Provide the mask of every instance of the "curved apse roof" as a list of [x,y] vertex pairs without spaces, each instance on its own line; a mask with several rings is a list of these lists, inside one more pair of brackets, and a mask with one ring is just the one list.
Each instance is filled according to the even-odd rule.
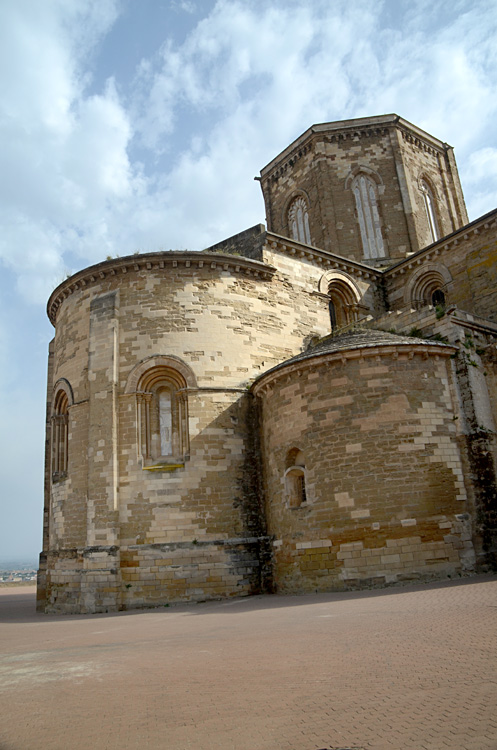
[[314,346],[282,362],[268,370],[257,378],[256,383],[264,379],[264,377],[294,364],[329,354],[337,354],[343,352],[360,349],[368,349],[380,347],[427,346],[447,350],[447,354],[451,353],[456,350],[454,346],[434,340],[419,338],[405,334],[396,334],[376,329],[357,328],[335,336],[330,335],[322,339]]

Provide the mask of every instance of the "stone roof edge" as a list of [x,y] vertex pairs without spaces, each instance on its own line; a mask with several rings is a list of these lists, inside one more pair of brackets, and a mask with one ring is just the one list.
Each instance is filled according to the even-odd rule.
[[453,305],[448,308],[446,312],[450,317],[452,322],[457,325],[470,329],[477,330],[497,336],[497,323],[460,309]]
[[497,227],[497,208],[458,229],[424,248],[417,251],[408,257],[403,259],[383,270],[382,273],[386,278],[390,277],[394,277],[399,273],[404,273],[405,269],[410,269],[412,266],[417,265],[422,261],[430,260],[437,257],[443,250],[447,250],[458,245],[462,235],[463,240],[468,239],[468,235],[472,233],[476,235],[482,232]]
[[376,356],[380,354],[395,354],[401,348],[409,353],[423,355],[429,352],[443,356],[448,357],[457,352],[457,347],[443,342],[422,340],[424,341],[413,341],[413,343],[401,341],[397,343],[378,342],[347,347],[337,351],[328,351],[318,350],[313,353],[312,348],[309,352],[302,353],[301,358],[297,359],[293,357],[273,367],[257,377],[251,386],[252,393],[257,396],[259,392],[279,377],[292,373],[299,369],[302,364],[306,365],[314,363],[317,359],[332,361],[348,359],[357,359]]
[[320,265],[322,265],[324,270],[344,270],[353,271],[356,275],[374,279],[380,279],[384,271],[366,265],[329,252],[268,231],[266,234],[266,243],[270,249],[275,247],[280,251],[297,257],[301,259],[305,258],[315,261]]
[[345,131],[384,127],[395,125],[411,136],[440,152],[444,152],[451,147],[395,113],[381,115],[315,124],[310,127],[260,170],[261,179],[268,176],[281,162],[290,157],[297,149],[302,148],[312,135],[330,132],[340,133]]
[[208,252],[208,251],[164,251],[145,253],[106,260],[81,270],[68,278],[56,287],[50,296],[47,305],[47,314],[51,322],[55,326],[57,312],[62,302],[75,291],[106,277],[126,273],[132,271],[162,269],[168,266],[179,267],[177,266],[230,270],[247,274],[256,278],[270,279],[277,270],[268,264],[242,256],[225,253]]

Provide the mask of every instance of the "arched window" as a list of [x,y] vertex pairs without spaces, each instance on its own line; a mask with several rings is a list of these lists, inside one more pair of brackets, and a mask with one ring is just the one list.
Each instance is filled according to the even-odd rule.
[[346,282],[339,280],[334,280],[328,285],[330,324],[332,330],[336,330],[353,322],[356,318],[356,308],[357,308],[355,296],[353,291]]
[[428,184],[425,180],[421,180],[420,184],[420,188],[423,198],[428,224],[431,242],[436,242],[439,238],[439,234],[436,216],[435,203],[433,194]]
[[309,226],[308,209],[305,199],[301,196],[298,196],[291,204],[288,211],[288,225],[293,239],[304,244],[311,244],[311,239]]
[[447,269],[440,264],[426,267],[415,273],[406,288],[405,295],[405,301],[417,309],[430,305],[439,308],[446,308],[448,290],[450,287],[451,278]]
[[139,449],[145,466],[153,464],[183,462],[188,455],[189,447],[188,424],[188,408],[185,379],[179,372],[171,368],[158,365],[146,370],[137,384],[138,426]]
[[303,452],[296,447],[287,453],[285,476],[285,492],[287,504],[289,508],[298,508],[307,502],[306,480],[305,473],[305,461]]
[[432,292],[431,299],[432,305],[435,307],[445,307],[445,294],[442,289],[437,288]]
[[380,217],[378,207],[377,188],[375,182],[366,175],[361,173],[352,181],[352,188],[355,199],[363,249],[364,259],[370,259],[383,258],[386,254],[381,229]]
[[53,410],[51,420],[51,436],[52,440],[51,451],[51,472],[53,481],[59,481],[67,476],[68,462],[68,415],[69,401],[68,396],[65,390],[59,389],[56,393],[53,404]]
[[332,331],[336,329],[338,327],[337,324],[337,312],[335,303],[332,297],[329,301],[329,307],[330,323]]

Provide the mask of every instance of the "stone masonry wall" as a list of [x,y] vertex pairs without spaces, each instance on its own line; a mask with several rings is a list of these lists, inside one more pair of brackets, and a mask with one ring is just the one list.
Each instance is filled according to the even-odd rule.
[[385,275],[386,286],[390,308],[394,310],[404,309],[412,307],[412,290],[423,274],[427,274],[434,271],[447,278],[444,289],[447,305],[455,305],[460,309],[497,323],[497,237],[495,216],[491,216],[488,221],[483,218],[469,227],[464,231],[439,242],[430,249],[387,271]]
[[[49,609],[56,611],[92,611],[184,599],[253,593],[261,587],[260,546],[264,546],[263,516],[251,507],[256,495],[247,479],[247,455],[250,430],[248,383],[263,370],[301,351],[308,337],[329,332],[329,316],[322,298],[308,282],[295,289],[284,275],[264,264],[198,253],[171,254],[128,260],[123,272],[124,258],[104,264],[62,301],[57,311],[53,382],[65,378],[74,391],[74,404],[69,407],[69,459],[67,477],[52,483],[46,595]],[[150,469],[143,466],[138,441],[136,394],[125,389],[134,367],[153,356],[175,357],[189,368],[195,381],[188,386],[189,455],[181,464]],[[261,269],[250,275],[244,269]]]
[[436,147],[429,141],[414,137],[406,130],[393,124],[369,127],[358,123],[341,131],[331,128],[329,132],[316,132],[272,164],[271,169],[263,170],[261,184],[266,204],[268,230],[280,235],[291,237],[287,214],[292,198],[302,194],[308,203],[311,244],[332,253],[358,261],[364,260],[354,196],[350,187],[350,179],[361,170],[372,175],[377,187],[381,228],[387,256],[392,262],[433,243],[419,182],[424,178],[432,190],[440,236],[450,234],[468,221],[452,149],[447,146]]
[[[346,588],[460,573],[473,567],[474,558],[464,481],[450,389],[451,371],[447,354],[398,348],[337,356],[317,357],[285,368],[258,381],[255,391],[262,401],[264,470],[267,496],[268,533],[274,537],[274,579],[278,592],[299,592]],[[301,449],[305,458],[306,502],[295,508],[289,507],[285,493],[285,459],[291,449]]]
[[434,200],[434,208],[440,237],[448,235],[466,224],[468,220],[452,149],[448,147],[443,151],[429,147],[420,140],[409,136],[407,132],[397,129],[395,133],[399,145],[400,159],[406,179],[406,188],[409,194],[409,204],[411,208],[407,215],[408,222],[412,222],[411,243],[412,252],[432,244],[433,240],[430,231],[422,193],[420,189],[421,180],[425,180],[431,189]]
[[308,199],[311,244],[332,253],[358,261],[363,259],[362,246],[353,193],[344,185],[354,167],[365,166],[380,175],[381,183],[379,190],[381,227],[388,254],[390,258],[404,257],[410,246],[404,212],[388,130],[379,134],[354,134],[347,137],[329,139],[321,135],[314,137],[311,151],[277,174],[277,178],[268,177],[262,181],[263,192],[271,192],[271,215],[268,219],[268,230],[284,236],[292,236],[287,221],[287,211],[291,199],[301,191]]

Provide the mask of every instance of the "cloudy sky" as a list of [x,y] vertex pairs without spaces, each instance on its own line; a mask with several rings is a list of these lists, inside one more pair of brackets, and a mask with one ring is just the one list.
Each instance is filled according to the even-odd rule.
[[23,557],[35,559],[41,548],[46,353],[53,331],[44,311],[50,291],[68,274],[112,255],[163,249],[198,250],[265,219],[259,184],[252,179],[266,163],[313,123],[395,112],[454,146],[471,220],[497,206],[497,4],[492,0],[164,0],[4,0],[0,4],[0,192],[0,501],[1,505],[0,560]]

